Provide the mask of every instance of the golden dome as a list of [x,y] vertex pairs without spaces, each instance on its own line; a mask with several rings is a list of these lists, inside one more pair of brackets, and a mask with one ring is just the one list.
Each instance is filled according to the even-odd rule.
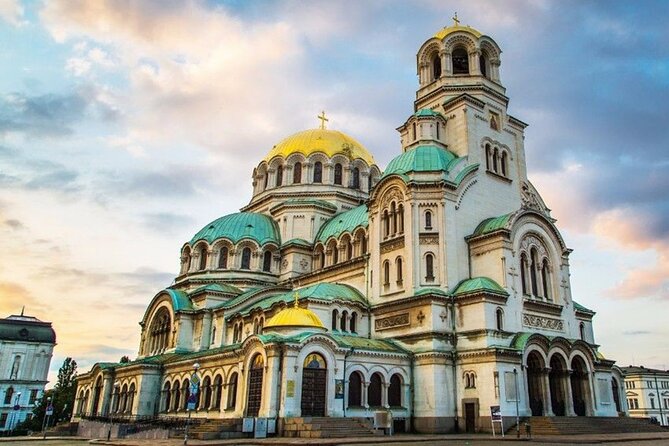
[[451,34],[456,32],[461,31],[467,32],[473,34],[478,40],[483,34],[477,30],[467,25],[468,26],[453,25],[455,26],[449,26],[445,27],[436,33],[433,37],[442,40],[447,36]]
[[375,164],[373,157],[359,142],[342,132],[334,130],[322,129],[303,130],[286,138],[273,147],[273,148],[265,158],[266,163],[276,156],[281,156],[285,159],[290,155],[294,153],[300,153],[307,157],[314,153],[320,152],[331,158],[336,154],[342,154],[352,159],[360,158],[366,162],[370,166]]
[[318,316],[311,310],[294,306],[294,307],[285,308],[275,315],[264,325],[264,329],[272,328],[285,327],[325,328]]

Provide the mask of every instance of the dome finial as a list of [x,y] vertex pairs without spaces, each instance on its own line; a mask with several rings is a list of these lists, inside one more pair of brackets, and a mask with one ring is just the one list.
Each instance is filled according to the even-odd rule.
[[294,296],[295,299],[294,306],[296,308],[298,307],[299,293],[298,291],[295,291]]
[[326,129],[325,122],[328,122],[329,120],[330,119],[326,118],[325,113],[326,112],[322,111],[320,116],[319,114],[317,117],[321,122],[320,127],[320,129],[324,130]]
[[457,15],[457,10],[454,14],[454,18],[453,16],[452,18],[454,22],[454,26],[458,27],[460,22]]

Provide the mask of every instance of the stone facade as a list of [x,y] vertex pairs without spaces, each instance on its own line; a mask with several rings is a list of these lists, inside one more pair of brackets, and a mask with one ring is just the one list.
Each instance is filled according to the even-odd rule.
[[[500,50],[494,40],[469,27],[453,26],[443,29],[421,47],[417,57],[419,80],[414,112],[400,128],[401,153],[382,173],[369,153],[350,137],[324,128],[297,133],[278,144],[253,172],[253,199],[241,212],[212,222],[181,248],[181,270],[173,285],[154,296],[141,322],[142,336],[137,359],[128,364],[99,364],[80,377],[75,418],[96,414],[184,416],[196,361],[200,384],[194,417],[229,418],[256,416],[282,419],[311,415],[369,417],[377,410],[391,411],[401,427],[421,432],[481,431],[490,428],[490,406],[500,406],[504,418],[535,415],[583,415],[612,416],[623,410],[613,396],[616,381],[611,362],[598,352],[592,325],[594,312],[572,301],[568,249],[543,199],[527,178],[524,142],[525,123],[507,113],[508,100],[500,79]],[[266,321],[291,305],[296,291],[298,304],[316,314],[327,330],[313,330],[308,327],[265,328]]]
[[669,426],[669,371],[665,370],[652,369],[641,366],[620,367],[620,370],[624,376],[624,393],[630,417],[647,418],[655,419],[660,424],[664,426]]

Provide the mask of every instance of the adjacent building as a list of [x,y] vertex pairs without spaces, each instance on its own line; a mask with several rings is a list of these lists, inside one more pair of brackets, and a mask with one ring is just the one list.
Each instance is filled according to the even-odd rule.
[[669,426],[669,370],[661,370],[646,368],[642,366],[631,366],[620,368],[624,375],[625,393],[629,412],[629,416],[634,417],[655,419],[659,423],[664,426]]
[[0,320],[0,431],[12,430],[16,425],[31,416],[35,403],[41,396],[47,383],[47,378],[53,351],[56,341],[56,335],[50,322],[44,322],[31,316],[22,315],[13,315]]
[[491,406],[498,406],[511,423],[519,416],[616,416],[621,412],[622,380],[599,350],[593,330],[595,312],[575,302],[570,283],[570,252],[547,205],[528,178],[524,147],[526,123],[508,113],[508,99],[501,77],[501,49],[492,38],[470,27],[455,24],[438,31],[419,48],[416,59],[418,85],[412,113],[399,128],[399,153],[383,171],[367,149],[351,135],[327,128],[324,114],[318,127],[293,134],[274,145],[251,172],[252,200],[238,212],[208,223],[181,247],[179,258],[180,267],[173,284],[155,294],[140,322],[141,338],[136,359],[126,364],[100,363],[79,377],[75,418],[104,415],[186,416],[195,362],[200,386],[193,416],[211,418],[371,417],[375,411],[391,411],[400,428],[432,433],[489,429]]

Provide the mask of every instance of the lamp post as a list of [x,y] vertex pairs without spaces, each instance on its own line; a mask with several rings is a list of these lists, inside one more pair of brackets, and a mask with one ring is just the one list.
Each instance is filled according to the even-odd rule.
[[343,416],[346,417],[346,376],[347,358],[352,355],[353,355],[355,350],[352,346],[349,351],[346,352],[344,356],[343,373],[343,391],[344,395],[342,395],[342,400]]
[[519,400],[518,377],[518,373],[516,368],[513,369],[514,377],[515,395],[516,417],[516,429],[517,437],[519,440],[520,436],[519,413]]
[[51,396],[49,396],[46,401],[47,401],[46,407],[45,408],[45,412],[43,420],[42,431],[43,435],[43,439],[46,439],[46,429],[47,421],[50,416],[50,411],[52,410],[51,401]]
[[113,389],[110,400],[110,411],[109,409],[110,419],[108,433],[107,437],[107,441],[110,441],[112,428],[113,424],[114,404],[114,395],[116,395],[117,403],[118,401],[120,384],[118,381],[113,384]]
[[198,369],[200,368],[200,364],[196,362],[193,365],[194,372],[191,376],[190,385],[190,390],[187,402],[187,406],[188,416],[185,431],[184,442],[184,446],[187,446],[188,442],[188,434],[189,426],[191,415],[191,411],[195,409],[195,405],[196,399],[199,389],[199,377],[197,374]]
[[660,426],[663,426],[664,420],[663,421],[662,402],[663,404],[662,397],[658,385],[657,377],[657,373],[653,371],[653,375],[655,384],[656,393],[658,398],[658,404],[660,416]]

